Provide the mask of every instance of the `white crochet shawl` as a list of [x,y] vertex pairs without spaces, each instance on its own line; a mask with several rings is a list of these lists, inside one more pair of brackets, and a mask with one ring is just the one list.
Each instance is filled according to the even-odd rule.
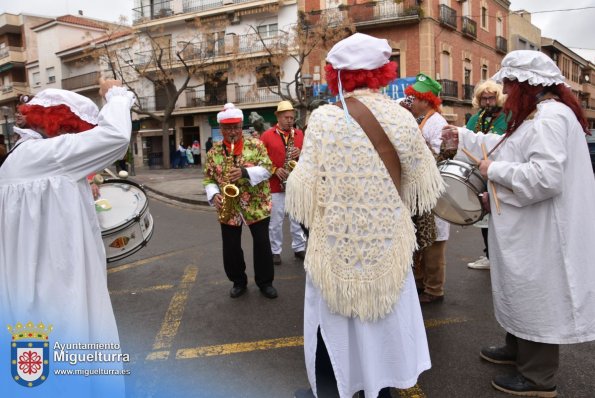
[[286,212],[310,228],[310,233],[305,268],[332,311],[347,317],[358,317],[365,321],[375,321],[389,313],[397,301],[403,284],[412,264],[412,254],[416,248],[415,229],[410,216],[431,210],[444,189],[444,184],[431,153],[426,144],[412,115],[388,97],[370,90],[356,90],[353,94],[373,112],[399,153],[402,170],[402,198],[398,193],[383,163],[364,132],[357,124],[348,124],[341,109],[333,105],[322,106],[312,113],[298,164],[288,179],[286,195]]

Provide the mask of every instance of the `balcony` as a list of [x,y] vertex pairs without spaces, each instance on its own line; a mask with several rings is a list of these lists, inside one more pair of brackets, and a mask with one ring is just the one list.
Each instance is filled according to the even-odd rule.
[[459,82],[450,80],[445,79],[439,80],[438,81],[442,86],[442,90],[440,96],[444,99],[458,99],[458,83]]
[[163,96],[148,96],[144,97],[139,97],[138,102],[143,110],[151,112],[160,111],[164,110],[167,103],[167,99]]
[[[275,11],[269,5],[279,5],[279,0],[163,0],[150,5],[146,5],[141,7],[133,8],[133,24],[138,24],[162,18],[176,16],[177,18],[169,19],[173,21],[179,21],[187,19],[189,14],[207,14],[211,15],[229,13],[233,14],[235,11],[244,10],[248,8],[260,8],[264,7],[269,12]],[[255,3],[246,6],[245,3]]]
[[62,88],[66,90],[74,90],[91,87],[98,86],[98,82],[100,77],[100,72],[91,72],[84,74],[68,78],[62,79]]
[[453,29],[457,29],[457,15],[455,10],[447,6],[442,4],[440,7],[440,13],[439,20],[442,25],[449,27]]
[[357,27],[375,26],[389,24],[408,22],[415,22],[420,20],[420,9],[417,4],[417,0],[405,0],[398,2],[391,0],[385,0],[383,1],[373,1],[361,4],[355,4],[349,7],[349,15]]
[[269,87],[256,87],[253,85],[248,85],[244,86],[236,86],[236,102],[241,104],[252,103],[279,102],[282,98],[278,95],[270,91]]
[[506,54],[508,50],[507,47],[507,39],[504,39],[506,38],[500,36],[496,36],[496,50],[499,52]]
[[225,55],[225,39],[218,39],[197,43],[183,43],[179,42],[178,45],[181,49],[181,55],[184,61],[203,60]]
[[142,22],[146,20],[150,20],[162,18],[167,17],[173,15],[172,5],[173,1],[171,0],[164,0],[160,2],[157,2],[133,9],[133,23],[138,23]]
[[186,90],[186,103],[188,107],[196,107],[215,106],[224,105],[227,101],[227,97],[226,90],[216,90],[210,89],[200,88],[198,89]]
[[474,39],[477,38],[477,23],[471,19],[467,17],[463,17],[462,20],[462,29],[463,35]]
[[474,85],[464,84],[462,85],[463,91],[463,100],[467,102],[469,102],[473,101],[473,96],[475,87]]
[[285,50],[287,49],[287,42],[288,34],[280,30],[277,35],[273,35],[268,37],[261,37],[257,34],[251,34],[235,36],[233,45],[238,50],[234,51],[241,54],[246,54],[260,52],[265,50],[265,48],[274,52]]
[[26,63],[26,55],[24,47],[17,47],[9,46],[0,48],[0,65],[8,63]]
[[9,100],[17,100],[20,94],[27,91],[27,84],[22,82],[10,82],[1,86],[0,87],[0,101]]

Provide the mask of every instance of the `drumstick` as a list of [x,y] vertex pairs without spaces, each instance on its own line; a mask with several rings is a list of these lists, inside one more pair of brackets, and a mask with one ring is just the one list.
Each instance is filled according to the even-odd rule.
[[472,160],[476,165],[481,161],[472,154],[465,148],[463,146],[462,150],[468,158]]
[[[489,181],[489,183],[494,195],[494,199],[497,212],[497,214],[500,214],[500,207],[495,185],[493,181]],[[482,143],[481,147],[483,152],[484,160],[487,160],[488,158],[486,147],[484,143]]]

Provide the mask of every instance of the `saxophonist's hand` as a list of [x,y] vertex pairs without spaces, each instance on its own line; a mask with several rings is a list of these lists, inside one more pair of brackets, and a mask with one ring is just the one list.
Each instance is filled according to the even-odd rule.
[[289,173],[286,169],[282,168],[277,168],[276,172],[275,170],[275,174],[281,181],[285,181],[288,178],[289,174]]
[[290,157],[292,160],[296,160],[299,156],[301,151],[298,147],[293,147],[291,152]]
[[223,198],[221,194],[218,193],[213,196],[213,203],[216,209],[219,210],[221,209],[222,205]]
[[228,176],[230,182],[235,182],[242,177],[242,169],[237,167],[235,168],[230,169]]

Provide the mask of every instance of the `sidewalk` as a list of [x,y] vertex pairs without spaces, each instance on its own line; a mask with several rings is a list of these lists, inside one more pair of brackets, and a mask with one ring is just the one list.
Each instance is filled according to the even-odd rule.
[[129,176],[129,179],[142,185],[148,191],[172,200],[194,205],[200,205],[209,206],[202,182],[204,174],[201,166],[193,167],[189,167],[182,169],[152,169],[145,167],[135,167],[135,176]]

